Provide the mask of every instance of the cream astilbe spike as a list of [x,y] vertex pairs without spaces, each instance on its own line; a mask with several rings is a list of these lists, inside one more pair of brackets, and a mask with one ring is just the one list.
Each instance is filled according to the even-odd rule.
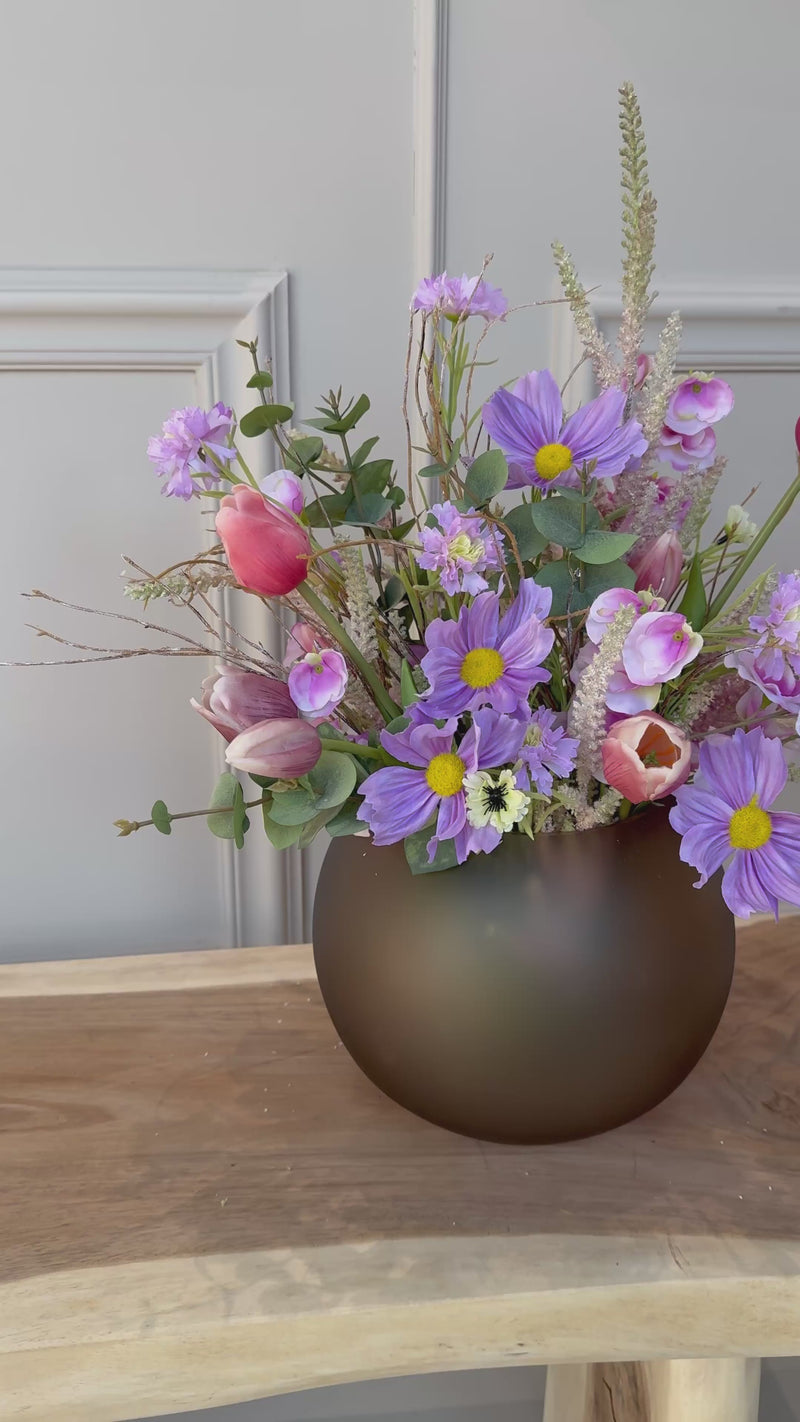
[[724,456],[718,456],[709,469],[702,471],[690,471],[694,476],[694,487],[687,491],[692,499],[691,507],[680,533],[682,545],[687,549],[692,547],[701,531],[708,515],[713,493],[726,470],[727,460]]
[[637,98],[632,83],[624,83],[619,90],[619,123],[621,136],[622,240],[623,253],[622,294],[623,311],[618,340],[627,388],[632,388],[646,317],[653,298],[650,292],[650,282],[653,274],[656,219],[656,201],[649,184],[644,128]]
[[619,383],[620,373],[611,347],[600,331],[590,308],[587,293],[579,278],[572,258],[561,242],[555,241],[552,245],[558,275],[584,349],[591,360],[598,383],[604,388],[610,388]]
[[377,660],[379,648],[375,623],[374,603],[369,588],[360,548],[349,547],[346,541],[338,545],[342,557],[345,586],[349,614],[350,634],[357,648],[368,661],[373,662]]
[[669,398],[676,384],[675,369],[682,333],[682,324],[679,311],[673,311],[668,318],[660,334],[653,357],[653,367],[643,387],[638,413],[645,437],[651,445],[658,441],[664,421]]
[[606,698],[610,682],[621,656],[624,643],[635,620],[636,612],[634,606],[626,605],[619,609],[604,635],[595,657],[583,672],[576,687],[569,718],[569,733],[580,741],[576,764],[578,787],[586,804],[588,798],[587,791],[600,761],[600,748],[605,735],[607,707]]

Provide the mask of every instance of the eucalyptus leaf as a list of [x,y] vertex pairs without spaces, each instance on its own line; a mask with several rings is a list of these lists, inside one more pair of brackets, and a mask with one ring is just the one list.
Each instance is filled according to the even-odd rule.
[[316,809],[321,810],[341,805],[351,794],[355,786],[357,775],[355,763],[348,753],[323,749],[321,756],[315,765],[306,775],[316,798]]
[[392,462],[389,458],[364,463],[352,477],[362,495],[369,493],[381,493],[391,478],[392,468]]
[[387,610],[403,601],[406,594],[406,590],[402,581],[397,575],[391,575],[384,586],[383,594],[380,600],[380,605]]
[[247,388],[263,389],[272,387],[273,383],[273,378],[270,372],[263,370],[258,370],[247,382]]
[[316,836],[337,814],[337,810],[335,806],[322,811],[313,819],[303,826],[297,843],[299,848],[305,848],[313,841]]
[[608,531],[594,529],[586,532],[584,539],[575,549],[575,557],[584,564],[605,564],[617,560],[632,547],[637,540],[637,535],[629,533]]
[[371,451],[379,441],[379,436],[373,436],[362,443],[352,454],[350,463],[352,469],[358,469],[365,463]]
[[576,549],[582,544],[585,536],[581,529],[581,506],[556,495],[552,495],[530,506],[533,523],[546,540],[571,550]]
[[550,563],[539,569],[535,575],[535,580],[538,585],[551,588],[553,595],[550,616],[562,616],[573,607],[573,591],[575,584],[566,560],[561,559]]
[[364,527],[374,527],[390,512],[394,505],[391,500],[378,493],[366,493],[357,500],[353,499],[348,505],[344,517],[344,522]]
[[286,455],[287,467],[293,468],[297,471],[314,463],[321,456],[324,446],[323,440],[318,436],[301,436],[291,441],[289,450]]
[[338,422],[336,432],[346,433],[355,426],[358,422],[370,409],[370,401],[366,394],[362,394],[355,401],[349,410],[341,418]]
[[417,701],[419,696],[413,678],[410,666],[404,659],[401,665],[401,674],[400,678],[401,688],[401,706],[405,708]]
[[476,506],[485,505],[504,488],[508,479],[508,468],[505,456],[499,449],[490,449],[476,458],[471,465],[464,481],[465,495]]
[[328,834],[333,838],[356,834],[369,827],[357,817],[362,803],[360,799],[351,798],[338,810],[325,826]]
[[266,812],[265,806],[264,830],[273,846],[277,849],[285,849],[297,843],[302,832],[303,825],[283,825],[273,820]]
[[171,816],[165,803],[161,800],[157,800],[153,805],[151,809],[151,816],[154,826],[159,833],[166,835],[171,835]]
[[[237,778],[231,772],[225,772],[219,778],[210,799],[209,809],[218,812],[207,815],[207,824],[212,833],[219,838],[232,840],[236,839],[237,805],[241,806],[243,799],[242,788]],[[229,813],[219,813],[222,811],[229,811]]]
[[588,597],[590,602],[602,593],[613,588],[620,588],[633,589],[635,582],[635,574],[628,564],[620,560],[600,565],[586,565],[584,572],[584,590]]
[[[516,541],[521,559],[525,561],[537,557],[546,547],[548,540],[537,528],[533,521],[531,504],[524,503],[514,507],[504,514],[502,521],[511,531]],[[509,560],[513,559],[513,553],[509,546],[507,556]]]
[[308,526],[316,528],[327,527],[329,523],[333,525],[340,523],[344,520],[352,501],[351,493],[348,489],[346,493],[322,496],[305,506],[304,512],[305,520]]
[[270,429],[291,419],[293,411],[290,406],[279,404],[263,404],[257,406],[242,417],[239,424],[240,432],[247,437],[255,437]]
[[692,560],[689,572],[686,589],[680,605],[679,610],[695,631],[701,630],[706,620],[708,611],[708,602],[703,580],[703,571],[699,551]]
[[319,808],[316,796],[307,789],[297,788],[273,794],[270,817],[275,823],[287,826],[301,826],[315,817]]
[[455,867],[457,863],[455,845],[453,839],[439,842],[433,862],[429,864],[427,846],[434,832],[432,825],[406,838],[404,842],[404,847],[407,861],[413,875],[436,872]]

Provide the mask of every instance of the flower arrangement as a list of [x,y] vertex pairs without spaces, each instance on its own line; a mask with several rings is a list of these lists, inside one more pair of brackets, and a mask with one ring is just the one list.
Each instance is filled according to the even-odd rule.
[[[599,330],[568,252],[554,243],[555,263],[599,393],[576,410],[549,370],[531,371],[476,405],[474,386],[484,340],[510,314],[505,297],[484,275],[423,279],[412,299],[403,404],[407,436],[404,476],[357,431],[370,410],[366,395],[347,402],[332,390],[300,433],[291,407],[274,402],[273,374],[250,343],[257,404],[239,419],[225,406],[174,411],[147,450],[170,498],[211,500],[218,539],[209,549],[163,573],[132,577],[126,591],[143,603],[160,598],[196,614],[204,640],[181,635],[181,652],[218,659],[192,705],[225,740],[227,769],[204,811],[213,832],[241,844],[256,809],[273,846],[305,845],[323,828],[332,836],[367,832],[378,847],[402,841],[412,873],[446,869],[497,849],[504,836],[579,832],[627,817],[668,796],[682,856],[705,880],[724,865],[723,895],[734,912],[776,911],[779,898],[800,904],[800,816],[773,810],[800,741],[800,572],[745,576],[800,489],[799,475],[758,529],[743,505],[733,505],[722,528],[706,533],[711,497],[726,464],[716,453],[716,427],[734,405],[730,385],[706,371],[677,374],[681,318],[670,315],[651,355],[642,352],[653,265],[655,214],[637,97],[627,84],[620,92],[623,217],[623,309],[616,351]],[[260,600],[285,631],[283,659],[235,631],[226,611],[229,586]],[[276,443],[281,468],[258,482],[243,452],[249,440],[266,436]],[[157,801],[147,822],[117,821],[122,836],[150,824],[166,835],[182,816]],[[255,782],[247,800],[240,776]]]

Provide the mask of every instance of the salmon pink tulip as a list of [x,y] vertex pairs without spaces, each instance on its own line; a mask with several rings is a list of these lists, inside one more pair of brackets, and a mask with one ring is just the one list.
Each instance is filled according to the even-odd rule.
[[636,576],[635,587],[637,591],[651,590],[667,600],[671,598],[680,583],[683,565],[683,550],[677,534],[671,529],[645,545],[643,549],[630,559],[630,565]]
[[236,486],[232,493],[222,499],[216,521],[216,527],[232,571],[242,587],[266,597],[283,596],[297,587],[307,577],[307,560],[312,551],[307,531],[287,512],[269,501],[255,488],[243,484]]
[[685,782],[691,771],[691,741],[685,733],[652,711],[646,711],[617,722],[610,728],[601,748],[604,774],[608,784],[634,803],[660,799]]
[[318,731],[307,722],[296,717],[264,720],[242,732],[231,741],[226,751],[226,759],[229,765],[246,773],[279,779],[292,779],[307,773],[317,762],[321,754],[322,744]]
[[266,719],[289,718],[298,714],[286,683],[275,678],[221,664],[202,684],[200,702],[192,698],[190,703],[229,743],[241,732]]

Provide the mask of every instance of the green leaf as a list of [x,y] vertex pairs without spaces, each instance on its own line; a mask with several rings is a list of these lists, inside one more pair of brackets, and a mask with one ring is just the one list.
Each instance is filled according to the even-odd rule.
[[268,430],[291,419],[293,413],[290,406],[279,404],[268,404],[257,406],[242,417],[239,424],[240,432],[247,437],[255,437]]
[[307,789],[297,788],[274,793],[269,817],[276,823],[287,826],[301,826],[314,818],[319,808],[315,795]]
[[637,540],[637,535],[623,532],[613,532],[594,529],[586,532],[584,539],[575,549],[575,556],[580,561],[587,564],[605,564],[617,560],[632,547]]
[[416,519],[413,518],[395,527],[388,530],[389,535],[396,540],[401,540],[416,526]]
[[466,496],[477,506],[486,504],[505,487],[508,479],[508,467],[504,454],[498,449],[490,449],[476,458],[468,470],[464,484]]
[[389,481],[392,471],[392,462],[389,458],[364,463],[359,470],[354,474],[353,478],[362,494],[371,493],[381,493]]
[[703,581],[703,573],[699,550],[691,562],[686,589],[679,610],[695,631],[701,630],[706,620],[708,611],[708,603]]
[[323,440],[317,436],[301,436],[291,441],[289,450],[286,455],[287,466],[297,472],[314,463],[320,456],[324,447]]
[[[532,505],[525,503],[513,508],[503,515],[502,521],[511,531],[517,543],[520,556],[523,560],[529,560],[539,555],[547,545],[548,540],[535,526],[532,516]],[[509,561],[513,560],[513,554],[509,546],[507,553]]]
[[421,478],[426,478],[443,477],[449,472],[446,467],[438,463],[433,463],[418,470],[418,476]]
[[623,561],[616,561],[601,565],[587,565],[584,574],[584,591],[590,604],[601,593],[613,588],[621,588],[633,589],[635,582],[635,574],[628,564]]
[[581,506],[556,495],[552,495],[536,503],[531,504],[531,516],[536,527],[546,540],[569,549],[576,549],[583,543],[584,535],[581,531]]
[[171,816],[165,803],[161,800],[157,800],[153,805],[151,811],[151,816],[154,825],[158,832],[165,835],[171,835]]
[[250,825],[246,812],[243,791],[240,783],[237,779],[232,818],[233,822],[233,838],[236,849],[243,848],[245,834]]
[[350,409],[337,423],[336,432],[341,433],[346,433],[355,426],[358,422],[370,409],[370,401],[366,394],[361,394]]
[[418,700],[418,693],[413,678],[410,667],[405,659],[401,664],[401,674],[400,678],[401,686],[401,704],[404,709]]
[[333,838],[356,834],[368,828],[367,824],[358,818],[358,812],[361,806],[361,799],[351,798],[337,811],[335,815],[326,825],[327,832]]
[[366,461],[370,452],[379,441],[380,436],[375,436],[369,438],[360,445],[351,456],[351,469],[359,469]]
[[349,503],[344,518],[344,522],[364,527],[377,525],[394,506],[391,500],[378,493],[368,493],[361,496],[359,501],[354,500]]
[[269,371],[263,370],[258,370],[247,382],[247,388],[263,389],[272,387],[273,383],[273,378]]
[[298,848],[304,848],[310,844],[317,835],[337,814],[336,807],[323,810],[312,820],[308,822],[303,826],[298,842]]
[[357,774],[355,763],[348,753],[323,750],[319,760],[308,773],[306,778],[316,797],[316,809],[321,810],[339,806],[350,796],[356,784]]
[[264,828],[268,838],[274,847],[281,850],[289,847],[297,843],[302,832],[302,825],[283,825],[273,820],[265,812],[264,817]]
[[454,867],[457,862],[454,840],[446,840],[439,843],[433,862],[429,864],[427,845],[433,834],[433,827],[430,826],[404,839],[404,847],[407,861],[413,875],[436,872]]
[[385,609],[389,609],[403,601],[406,595],[406,591],[402,580],[396,575],[391,575],[384,586],[383,594],[379,601],[381,607]]
[[[243,800],[242,788],[237,778],[231,772],[225,772],[219,777],[211,797],[209,808],[218,812],[207,816],[208,827],[215,836],[224,839],[237,840],[237,822],[241,826],[240,816],[242,812]],[[218,813],[225,810],[231,813]]]
[[325,495],[306,505],[304,512],[305,520],[308,526],[316,528],[327,527],[329,523],[335,525],[343,521],[352,501],[350,490],[345,493],[332,495]]
[[535,581],[542,587],[552,588],[553,596],[550,616],[562,616],[572,608],[574,581],[565,559],[549,563],[539,569],[535,576]]
[[275,782],[275,777],[265,777],[251,772],[249,778],[262,790],[270,788]]
[[406,715],[401,715],[393,719],[384,729],[391,734],[396,734],[406,729],[410,723],[410,717]]

